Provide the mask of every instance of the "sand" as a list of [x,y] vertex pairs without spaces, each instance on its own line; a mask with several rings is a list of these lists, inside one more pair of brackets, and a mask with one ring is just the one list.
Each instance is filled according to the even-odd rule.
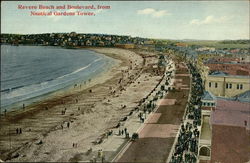
[[[97,141],[109,130],[114,128],[120,120],[138,105],[139,101],[146,97],[159,81],[161,77],[152,71],[152,65],[157,63],[157,57],[146,58],[145,66],[143,63],[143,52],[139,55],[134,52],[128,50],[113,48],[93,48],[93,50],[111,57],[117,59],[117,64],[108,71],[84,85],[73,88],[65,92],[54,93],[54,97],[19,111],[8,113],[6,118],[1,117],[0,124],[0,158],[4,160],[13,161],[76,161],[89,161],[92,156],[96,154],[99,147],[104,150],[108,151],[111,145],[96,145],[92,143]],[[22,134],[16,134],[16,128],[22,128]],[[118,144],[114,150],[118,149],[122,144]],[[62,116],[62,111],[66,109],[66,113]],[[77,147],[73,147],[73,143],[77,143]],[[92,152],[86,152],[92,147]],[[66,126],[69,122],[69,127]]]

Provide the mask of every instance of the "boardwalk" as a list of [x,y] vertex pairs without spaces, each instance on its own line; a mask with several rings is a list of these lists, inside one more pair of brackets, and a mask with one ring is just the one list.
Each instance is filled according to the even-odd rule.
[[189,90],[190,79],[189,74],[187,69],[184,65],[180,64],[176,68],[175,82],[174,84],[175,90],[169,91],[167,95],[159,103],[159,107],[156,112],[152,114],[145,123],[143,127],[139,132],[139,139],[135,141],[130,143],[120,154],[114,162],[152,162],[156,163],[161,162],[166,162],[172,146],[184,113],[188,98]]

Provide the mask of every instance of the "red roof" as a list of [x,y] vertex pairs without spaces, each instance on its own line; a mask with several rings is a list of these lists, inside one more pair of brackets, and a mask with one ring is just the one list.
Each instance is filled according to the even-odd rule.
[[212,62],[227,63],[240,63],[242,61],[241,58],[237,57],[213,57],[212,60]]
[[238,75],[249,76],[250,74],[250,64],[243,64],[245,63],[238,64],[234,64],[226,63],[228,64],[222,63],[224,64],[218,63],[209,63],[211,64],[206,64],[204,65],[208,66],[210,71],[219,71],[228,73],[230,75]]
[[245,163],[250,160],[249,148],[250,146],[250,132],[245,130],[245,128],[239,127],[227,126],[217,125],[213,125],[212,128],[213,128],[212,133],[212,143],[211,158],[211,162],[213,163],[217,162],[224,163]]
[[250,103],[245,102],[233,101],[225,100],[221,99],[217,99],[217,104],[215,110],[211,112],[211,123],[214,125],[224,125],[231,126],[246,127],[249,131],[250,127]]

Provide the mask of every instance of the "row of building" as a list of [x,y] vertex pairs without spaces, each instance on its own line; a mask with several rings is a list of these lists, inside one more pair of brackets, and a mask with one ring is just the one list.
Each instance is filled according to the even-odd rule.
[[74,32],[70,32],[72,33],[58,33],[36,34],[21,35],[11,34],[1,34],[1,43],[4,44],[4,43],[9,44],[18,45],[23,44],[36,45],[53,46],[74,47],[90,46],[101,47],[113,47],[130,48],[134,48],[136,44],[137,45],[142,45],[152,43],[151,39],[147,39],[138,37],[125,36],[117,35],[95,34],[81,34]]
[[132,49],[134,48],[138,48],[146,50],[155,50],[163,52],[167,50],[172,49],[184,51],[188,51],[190,55],[209,54],[214,55],[218,54],[229,55],[241,55],[249,53],[249,49],[231,48],[226,48],[222,49],[210,47],[206,47],[199,45],[189,45],[184,42],[178,41],[165,41],[165,44],[161,41],[153,39],[148,39],[144,38],[127,36],[121,35],[97,34],[88,34],[72,32],[70,33],[56,33],[34,34],[1,34],[1,44],[12,44],[16,45],[23,44],[35,45],[54,46],[60,46],[73,48],[74,47],[92,46],[99,47],[116,47]]
[[239,57],[238,58],[230,57],[218,57],[208,58],[201,60],[197,60],[198,64],[205,88],[205,92],[202,98],[202,120],[201,133],[199,143],[199,157],[200,163],[244,163],[250,161],[250,87],[250,62],[243,60]]
[[177,43],[174,45],[169,44],[164,46],[158,46],[157,48],[162,51],[167,50],[168,52],[173,51],[173,54],[180,54],[185,58],[189,58],[197,67],[201,76],[205,92],[202,98],[201,109],[202,116],[198,149],[198,162],[203,163],[245,163],[250,161],[250,82],[250,60],[249,49],[219,49],[207,47],[193,46],[189,46],[184,43]]

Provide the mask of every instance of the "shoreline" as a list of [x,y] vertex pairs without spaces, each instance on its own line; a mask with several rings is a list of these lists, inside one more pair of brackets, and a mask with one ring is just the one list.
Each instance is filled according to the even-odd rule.
[[[146,59],[146,64],[144,65],[144,60],[141,53],[123,49],[113,48],[91,48],[91,50],[97,50],[97,52],[107,55],[111,55],[116,59],[120,58],[122,62],[108,72],[105,77],[98,79],[100,83],[82,91],[52,100],[48,103],[44,103],[34,110],[28,112],[24,115],[14,116],[4,121],[5,127],[0,127],[3,131],[0,135],[0,159],[17,162],[38,161],[42,162],[53,161],[68,161],[76,159],[81,153],[81,160],[89,161],[93,155],[95,155],[100,148],[107,150],[109,158],[114,152],[109,150],[117,150],[121,144],[125,139],[120,137],[118,143],[114,143],[111,139],[103,139],[108,131],[114,129],[118,122],[123,127],[124,123],[120,119],[129,114],[140,102],[144,98],[150,93],[161,79],[161,75],[152,69],[152,65],[157,64],[158,60],[157,56],[152,58],[152,57]],[[21,127],[23,132],[20,136],[14,132],[17,127]],[[78,143],[80,148],[72,148],[72,143]],[[9,146],[9,139],[11,139],[12,149]],[[105,143],[94,145],[101,140]],[[85,154],[90,149],[94,150],[89,154]],[[60,114],[65,108],[66,114]],[[48,105],[48,110],[44,109]],[[109,142],[114,145],[110,146]],[[66,126],[69,122],[69,127]]]
[[[15,112],[23,108],[23,104],[25,104],[25,108],[29,109],[27,108],[33,107],[40,104],[41,103],[50,99],[55,98],[58,96],[62,96],[70,93],[75,92],[74,87],[75,84],[80,85],[82,86],[81,90],[86,89],[89,87],[89,83],[88,81],[90,78],[92,82],[93,80],[95,84],[98,79],[99,78],[106,75],[105,74],[119,64],[120,64],[121,60],[120,62],[119,58],[116,59],[101,53],[99,53],[96,51],[94,50],[97,48],[75,48],[76,50],[79,49],[87,50],[96,52],[99,56],[100,55],[105,58],[109,58],[108,64],[112,63],[111,64],[113,65],[105,65],[105,66],[101,72],[94,73],[91,75],[86,78],[88,79],[81,78],[77,79],[71,84],[69,84],[64,87],[53,91],[53,90],[46,93],[26,99],[22,101],[15,102],[9,105],[3,106],[1,108],[0,112],[0,116],[2,116],[5,114],[5,110],[7,110],[7,114],[9,114],[11,112]],[[68,48],[60,47],[59,48],[67,49]]]
[[[87,92],[86,90],[90,88],[97,87],[102,84],[113,78],[118,75],[113,73],[114,69],[116,69],[122,66],[128,66],[129,61],[123,58],[127,56],[122,57],[120,56],[116,56],[112,58],[115,59],[117,63],[115,64],[111,67],[105,73],[101,73],[100,77],[99,75],[96,76],[95,80],[91,81],[87,86],[80,91],[75,90],[71,88],[65,93],[58,95],[58,91],[56,92],[57,96],[54,96],[51,98],[46,99],[34,104],[32,104],[23,110],[24,109],[20,109],[13,111],[7,113],[6,117],[1,117],[0,121],[1,121],[2,126],[1,124],[0,129],[9,128],[3,125],[8,124],[10,124],[10,127],[14,122],[14,126],[19,126],[17,123],[20,121],[30,118],[34,115],[41,113],[39,112],[44,112],[45,108],[48,106],[50,110],[56,106],[65,105],[72,102],[72,98],[79,96],[79,94],[84,93],[82,92]],[[108,49],[106,48],[92,48],[87,50],[93,50],[98,52],[99,53],[104,49]],[[2,151],[6,145],[1,144],[1,143],[5,143],[1,139],[0,141],[1,152]],[[15,132],[12,128],[11,135]],[[110,57],[113,56],[112,53],[108,56]],[[8,151],[7,153],[11,153],[12,149],[11,151],[7,150]],[[108,55],[106,54],[100,53],[102,54],[106,56]],[[64,101],[62,105],[62,97]],[[111,50],[116,48],[108,48],[111,49]],[[118,50],[124,50],[122,49],[115,49]],[[4,136],[2,134],[0,138]],[[4,150],[5,152],[4,153],[6,154],[6,150]],[[5,133],[3,133],[7,135],[9,134]]]
[[[35,110],[41,106],[42,106],[47,103],[53,103],[53,101],[57,101],[61,98],[63,98],[69,96],[73,96],[87,89],[99,84],[104,83],[99,81],[100,79],[104,78],[114,69],[120,66],[124,62],[118,57],[114,57],[108,53],[102,53],[98,52],[98,49],[103,49],[98,47],[94,48],[87,48],[83,47],[85,48],[77,48],[79,49],[83,49],[93,51],[105,57],[113,58],[111,59],[115,62],[112,66],[108,66],[104,71],[97,74],[93,76],[92,75],[91,82],[89,82],[89,81],[84,84],[80,90],[76,90],[76,88],[74,88],[74,84],[72,84],[63,88],[35,97],[20,102],[14,103],[6,107],[10,107],[12,108],[7,111],[6,116],[22,116],[23,113],[25,117],[25,113],[28,112]],[[33,99],[38,99],[24,107],[26,108],[22,110],[22,104],[26,101],[32,100]],[[4,110],[1,110],[0,118],[2,115],[4,118]],[[82,78],[77,80],[81,80],[81,82],[76,82],[76,84],[78,84],[82,83]],[[5,107],[0,108],[5,110]],[[13,120],[18,120],[14,118],[13,118]]]
[[[37,99],[33,102],[24,107],[26,108],[24,109],[23,110],[21,104],[25,102],[24,101],[20,102],[15,103],[10,105],[9,107],[13,107],[7,111],[6,116],[19,116],[23,114],[25,114],[25,112],[29,112],[33,110],[34,110],[41,105],[43,105],[46,103],[51,103],[51,102],[59,100],[61,98],[63,98],[69,96],[73,96],[81,92],[82,91],[92,87],[98,84],[100,84],[103,82],[98,82],[99,79],[101,79],[106,76],[109,72],[110,71],[118,66],[120,61],[116,61],[116,63],[102,72],[94,76],[92,76],[91,81],[92,82],[87,82],[80,90],[76,90],[76,88],[74,88],[74,84],[67,86],[63,88],[59,89],[55,91],[49,92],[45,94],[35,97],[25,100],[26,101],[31,101],[29,100]],[[4,111],[1,111],[2,116],[4,117]],[[83,82],[77,82],[78,85]]]

